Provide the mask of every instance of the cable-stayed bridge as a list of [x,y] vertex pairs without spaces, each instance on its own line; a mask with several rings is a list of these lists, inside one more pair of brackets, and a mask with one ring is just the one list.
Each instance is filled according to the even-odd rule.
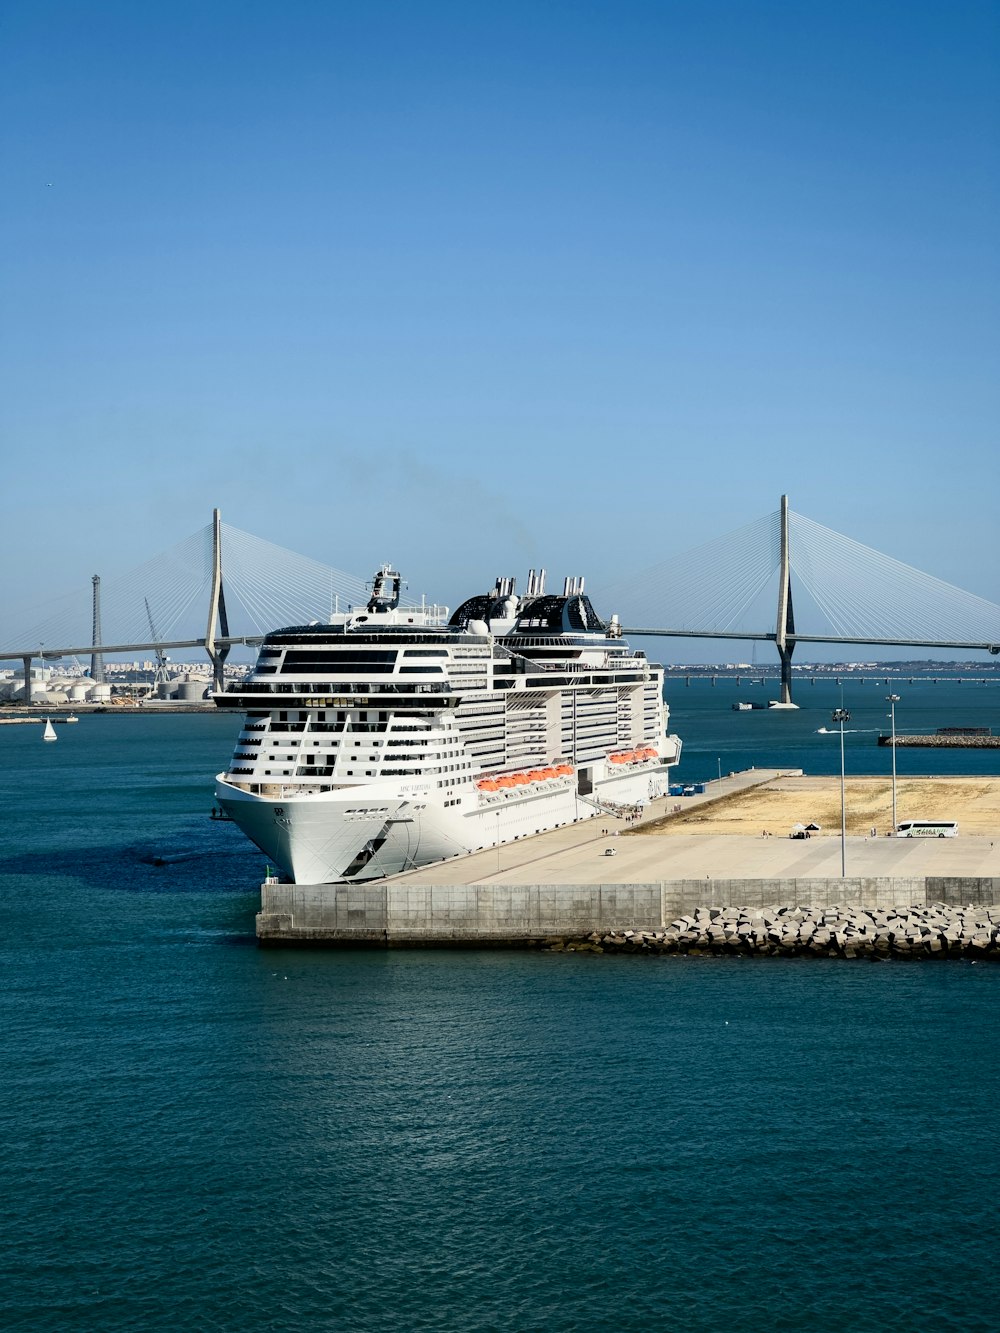
[[[613,584],[591,576],[590,587],[601,613],[617,612],[627,635],[704,638],[774,642],[781,664],[782,702],[791,702],[791,657],[797,644],[814,643],[1000,652],[1000,606],[918,570],[791,511],[784,496],[778,510],[743,527]],[[21,660],[28,680],[31,660],[90,656],[92,676],[101,680],[103,656],[197,647],[207,651],[220,689],[225,660],[233,644],[256,644],[273,627],[327,620],[331,614],[368,602],[366,580],[224,524],[217,509],[206,527],[117,579],[93,579],[90,591],[77,590],[0,628],[0,660]]]
[[[781,666],[781,702],[791,703],[791,656],[798,643],[813,643],[1000,652],[1000,606],[879,552],[791,510],[782,495],[779,510],[606,590],[632,636],[653,635],[768,641],[775,643]],[[794,607],[799,607],[799,628]]]

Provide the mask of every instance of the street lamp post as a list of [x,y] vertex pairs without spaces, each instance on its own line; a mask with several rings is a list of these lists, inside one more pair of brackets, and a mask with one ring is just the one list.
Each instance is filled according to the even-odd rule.
[[890,702],[891,732],[892,767],[892,827],[894,836],[897,829],[896,775],[895,732],[894,709],[895,703],[901,700],[899,695],[893,693],[886,697],[886,701]]
[[837,707],[832,715],[833,722],[839,723],[840,731],[841,779],[841,805],[842,825],[841,848],[842,853],[841,862],[841,878],[846,877],[846,809],[845,776],[844,733],[844,723],[850,719],[850,712],[842,707]]

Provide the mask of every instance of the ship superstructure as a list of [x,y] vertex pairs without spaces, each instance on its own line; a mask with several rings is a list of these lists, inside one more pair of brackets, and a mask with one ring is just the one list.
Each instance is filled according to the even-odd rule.
[[545,593],[545,573],[530,572],[526,592],[518,596],[513,578],[499,578],[491,592],[469,598],[449,617],[446,607],[402,607],[400,573],[386,565],[375,574],[367,607],[319,623],[276,630],[265,637],[255,666],[244,681],[215,697],[218,706],[246,711],[229,770],[216,779],[218,804],[283,872],[298,884],[370,880],[636,805],[666,792],[668,768],[680,759],[680,740],[667,732],[668,714],[662,699],[663,670],[625,642],[616,616],[607,623],[596,614],[580,578],[566,580],[559,596]]

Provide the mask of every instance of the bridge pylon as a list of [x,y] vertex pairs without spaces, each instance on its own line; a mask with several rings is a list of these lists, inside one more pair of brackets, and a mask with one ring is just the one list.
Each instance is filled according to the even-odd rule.
[[788,518],[788,495],[782,495],[780,505],[780,560],[776,636],[775,640],[780,660],[780,704],[789,707],[795,707],[792,700],[792,682],[791,659],[795,644],[794,636],[795,632],[791,584],[790,554]]
[[205,647],[213,668],[213,686],[216,693],[224,690],[224,665],[231,648],[229,642],[217,647],[216,640],[216,627],[218,623],[219,637],[226,639],[230,635],[224,595],[221,538],[221,511],[215,507],[213,514],[212,580],[208,621],[205,642]]
[[105,678],[103,657],[99,650],[102,640],[101,615],[101,600],[100,596],[101,580],[100,576],[96,574],[92,576],[92,645],[94,650],[91,657],[91,680],[97,683],[105,684]]

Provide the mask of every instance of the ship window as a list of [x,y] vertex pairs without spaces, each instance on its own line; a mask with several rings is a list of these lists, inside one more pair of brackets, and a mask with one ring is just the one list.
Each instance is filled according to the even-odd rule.
[[297,651],[292,650],[286,654],[285,667],[300,670],[328,669],[334,662],[338,666],[353,666],[383,664],[391,665],[396,662],[397,650],[384,651],[361,649],[356,649],[352,646],[347,653],[338,649],[333,652]]

